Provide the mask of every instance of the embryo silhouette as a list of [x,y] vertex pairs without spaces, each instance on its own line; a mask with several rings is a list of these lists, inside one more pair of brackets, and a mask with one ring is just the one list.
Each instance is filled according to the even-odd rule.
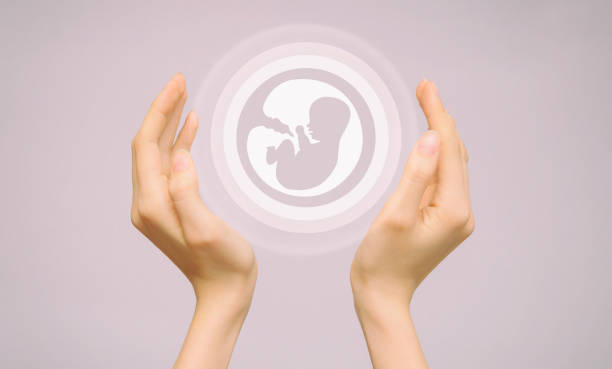
[[[350,116],[350,109],[342,100],[331,97],[323,97],[314,101],[310,107],[308,124],[296,126],[296,131],[299,149],[295,150],[292,140],[286,139],[276,148],[272,146],[268,147],[266,159],[269,164],[277,162],[276,175],[279,182],[287,188],[296,190],[311,188],[322,183],[331,173],[337,164],[339,151],[339,142],[349,122]],[[305,125],[310,135],[317,142],[311,142],[305,131]]]

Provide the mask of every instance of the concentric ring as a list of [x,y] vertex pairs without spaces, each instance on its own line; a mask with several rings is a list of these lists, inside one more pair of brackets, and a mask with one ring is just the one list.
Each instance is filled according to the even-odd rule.
[[[266,32],[243,44],[223,60],[232,62],[220,65],[212,71],[198,96],[196,108],[203,120],[210,119],[210,126],[201,128],[207,132],[203,145],[198,144],[194,152],[199,169],[204,167],[207,173],[201,187],[202,197],[209,207],[233,226],[244,233],[251,242],[277,250],[310,253],[326,251],[355,242],[365,233],[367,226],[388,195],[401,170],[400,164],[406,156],[405,141],[415,136],[417,125],[413,110],[400,109],[395,100],[407,95],[387,62],[361,42],[343,33],[320,27],[292,27],[289,32],[285,29]],[[357,165],[347,178],[328,192],[314,196],[293,196],[275,190],[262,181],[258,182],[248,161],[238,148],[245,144],[244,133],[239,135],[242,112],[256,90],[267,83],[275,84],[288,78],[324,79],[323,75],[350,95],[349,99],[358,109],[364,140],[364,145]],[[375,70],[372,65],[384,68]]]

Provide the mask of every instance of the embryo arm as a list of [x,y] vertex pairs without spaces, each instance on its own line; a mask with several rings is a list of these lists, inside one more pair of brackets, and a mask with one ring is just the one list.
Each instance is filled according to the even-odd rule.
[[301,150],[305,148],[311,144],[308,138],[305,134],[304,130],[304,126],[299,125],[296,129],[300,151]]

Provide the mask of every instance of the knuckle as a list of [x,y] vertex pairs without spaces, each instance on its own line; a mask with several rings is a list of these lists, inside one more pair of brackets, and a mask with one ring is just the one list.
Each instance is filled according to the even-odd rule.
[[133,226],[138,229],[142,229],[142,221],[140,215],[134,206],[133,206],[130,213],[130,219]]
[[399,233],[404,232],[410,228],[414,224],[415,220],[408,214],[402,214],[398,212],[394,212],[382,215],[376,223],[377,228],[384,232],[388,232]]
[[428,183],[430,179],[430,172],[424,168],[420,167],[414,167],[416,168],[412,168],[409,177],[410,182],[417,183],[417,184]]
[[465,236],[467,237],[471,235],[474,231],[475,227],[475,221],[473,215],[472,215],[466,224],[464,228]]
[[216,244],[218,244],[220,239],[221,239],[219,230],[212,226],[205,230],[196,230],[189,232],[185,232],[185,238],[186,242],[190,247],[198,249],[205,248],[209,248]]
[[156,201],[152,199],[148,199],[146,200],[142,200],[138,202],[137,210],[141,223],[154,223],[158,218],[161,211],[161,205]]
[[169,182],[168,183],[168,189],[171,194],[180,194],[186,191],[190,188],[192,184],[190,179],[185,176],[175,177],[173,176]]
[[180,178],[173,178],[169,181],[168,186],[168,190],[171,198],[174,203],[193,200],[199,198],[197,189],[198,185],[196,180],[187,176],[184,176]]
[[435,168],[431,166],[426,163],[420,163],[409,159],[405,169],[404,180],[408,184],[422,185],[430,183],[435,171]]
[[450,113],[446,110],[438,110],[436,111],[431,113],[428,118],[431,120],[442,122],[446,122],[452,126],[456,125],[455,124],[454,120]]
[[183,229],[186,243],[192,249],[200,249],[210,248],[221,243],[224,238],[227,225],[219,218],[212,214],[202,219],[202,226],[196,227],[187,227]]
[[132,151],[136,151],[141,145],[142,138],[141,138],[140,134],[138,134],[132,139],[131,143],[131,147]]
[[471,216],[471,210],[466,206],[457,206],[457,207],[447,210],[446,215],[446,220],[450,227],[455,230],[464,228],[467,224]]

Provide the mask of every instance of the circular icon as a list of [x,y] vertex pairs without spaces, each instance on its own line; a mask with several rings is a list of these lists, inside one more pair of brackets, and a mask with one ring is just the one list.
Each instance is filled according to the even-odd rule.
[[202,197],[209,207],[258,245],[288,252],[323,252],[354,243],[362,237],[401,172],[407,139],[413,141],[417,126],[413,109],[403,109],[396,103],[411,104],[391,67],[381,56],[352,36],[323,27],[287,27],[263,33],[246,41],[227,55],[209,75],[195,103],[202,122],[200,136],[194,152],[200,171]]

